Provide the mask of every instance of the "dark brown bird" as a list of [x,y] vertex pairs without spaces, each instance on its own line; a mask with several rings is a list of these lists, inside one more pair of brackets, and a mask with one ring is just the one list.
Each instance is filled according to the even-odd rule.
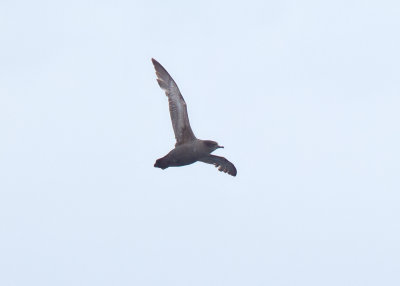
[[173,79],[161,64],[154,59],[151,59],[155,68],[158,82],[160,87],[164,90],[168,98],[170,114],[173,128],[176,140],[175,148],[166,155],[155,162],[154,167],[165,169],[169,167],[184,166],[200,161],[206,163],[215,165],[219,170],[236,177],[237,171],[234,165],[229,161],[223,157],[211,155],[212,152],[219,148],[224,148],[223,146],[219,146],[217,142],[209,140],[201,140],[196,138],[190,126],[186,104],[184,99]]

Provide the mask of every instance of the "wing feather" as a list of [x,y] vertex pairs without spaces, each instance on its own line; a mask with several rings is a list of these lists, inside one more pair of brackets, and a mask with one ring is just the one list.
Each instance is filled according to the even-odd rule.
[[206,163],[215,165],[216,168],[217,166],[219,171],[227,173],[233,176],[235,176],[237,175],[237,171],[234,165],[229,161],[226,158],[218,156],[212,155],[208,155],[208,156],[201,158],[199,161]]
[[168,98],[170,115],[175,136],[176,140],[176,146],[195,140],[196,138],[190,126],[186,104],[184,99],[180,92],[178,87],[173,79],[161,64],[154,59],[152,59],[153,64],[156,71],[157,79],[158,84],[165,92]]

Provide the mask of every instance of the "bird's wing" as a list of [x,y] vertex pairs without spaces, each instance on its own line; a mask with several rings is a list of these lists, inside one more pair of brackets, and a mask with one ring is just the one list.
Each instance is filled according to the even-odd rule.
[[170,115],[175,135],[176,141],[175,146],[179,145],[195,140],[196,138],[190,126],[186,104],[183,97],[180,92],[178,87],[173,79],[161,64],[154,59],[152,59],[153,64],[155,68],[158,82],[160,87],[164,90],[168,98],[169,104]]
[[233,176],[235,176],[237,175],[237,171],[234,165],[229,161],[226,158],[213,155],[208,155],[208,156],[201,158],[199,161],[206,163],[216,165],[214,166],[219,167],[218,170],[229,174]]

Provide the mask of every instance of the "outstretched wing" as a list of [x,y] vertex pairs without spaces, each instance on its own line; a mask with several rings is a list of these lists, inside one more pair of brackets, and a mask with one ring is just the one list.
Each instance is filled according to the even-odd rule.
[[218,170],[230,174],[230,175],[235,176],[237,175],[237,171],[234,165],[229,161],[226,158],[213,155],[208,155],[208,156],[201,158],[199,161],[206,163],[216,165],[214,166],[219,167]]
[[169,104],[170,115],[175,135],[176,141],[175,146],[179,145],[195,140],[196,138],[190,126],[187,110],[186,104],[183,97],[180,92],[178,87],[172,78],[162,65],[154,59],[152,59],[153,64],[155,68],[158,82],[160,86],[165,92],[168,98]]

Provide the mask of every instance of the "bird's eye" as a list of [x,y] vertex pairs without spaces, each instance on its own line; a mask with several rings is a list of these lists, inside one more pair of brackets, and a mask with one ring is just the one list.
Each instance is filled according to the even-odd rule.
[[216,145],[215,142],[211,141],[206,141],[206,145],[210,148],[216,147],[214,146]]

